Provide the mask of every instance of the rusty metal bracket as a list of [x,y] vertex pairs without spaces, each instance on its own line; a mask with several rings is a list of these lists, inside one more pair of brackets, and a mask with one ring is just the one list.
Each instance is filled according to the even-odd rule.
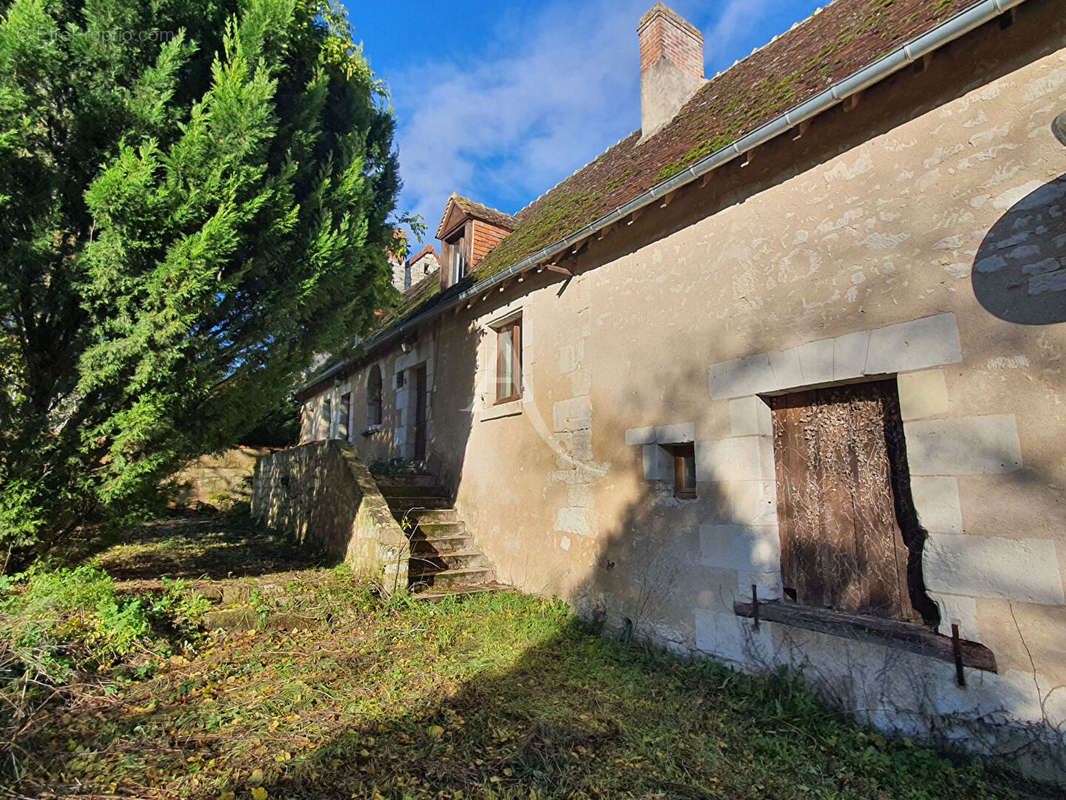
[[966,687],[966,681],[963,664],[962,652],[958,624],[952,623],[951,627],[952,637],[952,645],[956,675],[957,686]]

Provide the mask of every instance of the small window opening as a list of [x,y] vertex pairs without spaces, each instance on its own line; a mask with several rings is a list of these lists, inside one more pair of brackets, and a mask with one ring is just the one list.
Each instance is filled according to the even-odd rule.
[[690,442],[686,443],[664,446],[672,456],[674,479],[674,496],[683,499],[696,499],[697,495],[696,484],[696,474],[694,444]]
[[396,388],[402,388],[405,384],[405,372],[402,370],[396,373]]

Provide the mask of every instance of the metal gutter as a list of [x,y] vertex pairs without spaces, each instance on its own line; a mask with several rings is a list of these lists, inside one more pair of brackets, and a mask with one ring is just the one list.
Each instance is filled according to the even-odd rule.
[[[1022,4],[1026,0],[982,0],[871,64],[863,68],[720,150],[709,155],[604,216],[462,292],[450,300],[383,332],[365,343],[368,352],[447,310],[469,300],[509,279],[551,260],[555,256],[594,234],[725,164],[824,112],[851,96],[886,78],[943,46]],[[347,364],[342,361],[296,391],[301,391],[322,381]]]

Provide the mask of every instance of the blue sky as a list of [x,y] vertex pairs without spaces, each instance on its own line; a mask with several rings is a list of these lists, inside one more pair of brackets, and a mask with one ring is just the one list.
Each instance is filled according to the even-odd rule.
[[[451,191],[513,214],[640,126],[639,52],[635,25],[655,0],[551,0],[547,2],[500,4],[462,0],[444,3],[421,0],[393,4],[347,1],[356,40],[361,41],[373,69],[389,86],[397,121],[397,141],[404,187],[399,208],[423,215],[431,239]],[[704,33],[707,77],[715,75],[815,11],[820,4],[811,0],[676,0],[669,4]]]

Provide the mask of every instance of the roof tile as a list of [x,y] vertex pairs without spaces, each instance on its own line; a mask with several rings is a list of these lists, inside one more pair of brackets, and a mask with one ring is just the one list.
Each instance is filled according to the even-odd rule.
[[485,256],[476,273],[485,278],[582,228],[692,164],[726,146],[970,6],[975,0],[838,0],[707,82],[667,126],[642,143],[640,131],[634,132],[514,216],[517,222],[514,233]]

